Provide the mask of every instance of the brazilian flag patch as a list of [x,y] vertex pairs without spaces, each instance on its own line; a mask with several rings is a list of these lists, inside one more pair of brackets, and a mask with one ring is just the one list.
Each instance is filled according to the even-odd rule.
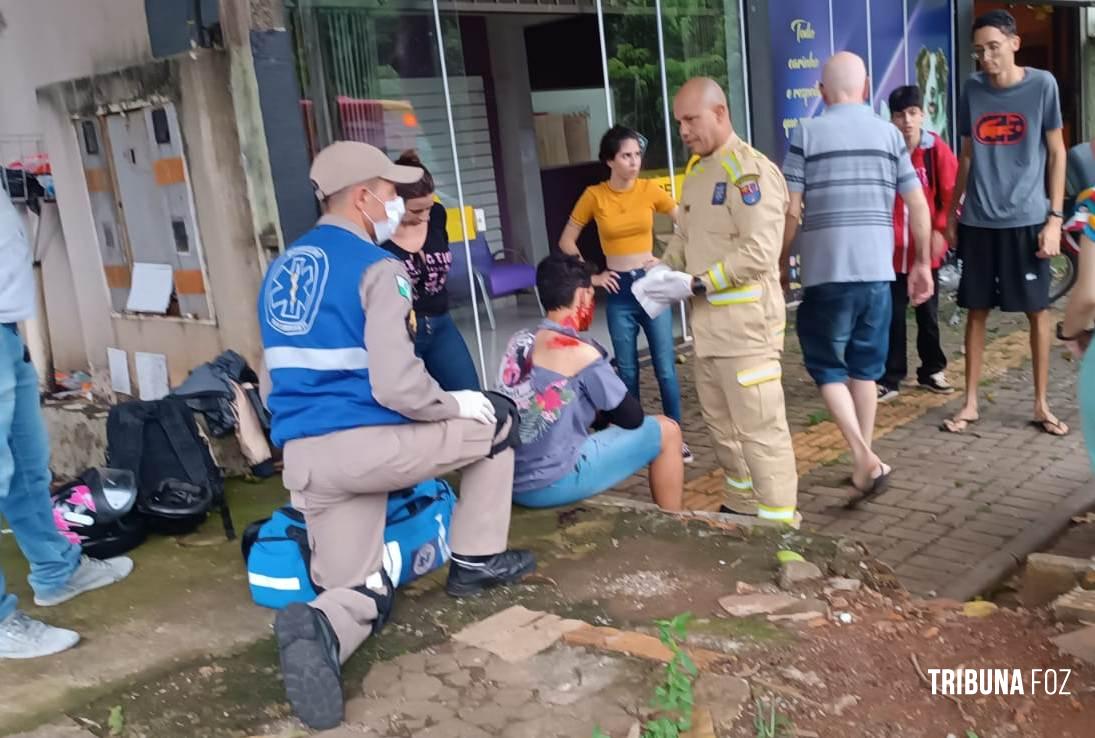
[[409,301],[413,301],[413,295],[410,283],[402,276],[396,276],[396,282],[398,291],[401,296]]

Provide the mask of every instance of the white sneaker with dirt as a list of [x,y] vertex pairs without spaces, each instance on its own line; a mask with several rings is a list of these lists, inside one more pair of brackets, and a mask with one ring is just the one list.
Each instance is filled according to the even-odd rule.
[[881,383],[877,383],[878,401],[880,403],[886,403],[896,399],[899,395],[899,390]]
[[41,607],[49,607],[61,604],[81,594],[113,584],[126,578],[133,570],[133,561],[129,558],[124,556],[101,560],[83,556],[78,567],[69,581],[56,592],[47,596],[35,596],[34,603]]
[[686,443],[682,445],[682,455],[684,464],[692,464],[694,461],[694,456],[689,447]]
[[937,372],[926,379],[918,381],[919,386],[932,392],[938,394],[950,394],[955,391],[954,387],[948,382],[943,372]]
[[79,635],[74,631],[53,627],[32,618],[17,610],[0,623],[0,659],[30,659],[52,655],[66,650],[76,645],[80,639]]

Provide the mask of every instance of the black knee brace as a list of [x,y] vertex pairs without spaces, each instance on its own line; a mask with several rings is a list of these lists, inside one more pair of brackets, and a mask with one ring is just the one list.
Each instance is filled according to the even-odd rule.
[[[519,430],[520,419],[517,407],[513,401],[504,395],[493,391],[486,391],[485,395],[492,404],[494,408],[496,419],[495,445],[491,449],[487,458],[492,458],[497,454],[507,449],[516,448],[521,445]],[[509,428],[505,429],[508,420]]]
[[376,603],[377,611],[377,617],[372,626],[373,635],[380,631],[390,618],[394,603],[396,587],[382,566],[380,572],[386,591],[385,595],[377,592],[364,585],[352,588],[353,590],[370,598]]

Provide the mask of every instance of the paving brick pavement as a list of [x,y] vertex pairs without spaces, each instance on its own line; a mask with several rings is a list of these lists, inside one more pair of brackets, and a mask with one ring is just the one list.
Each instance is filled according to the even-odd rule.
[[[867,544],[873,553],[892,565],[910,590],[925,593],[938,590],[1023,533],[1091,477],[1076,410],[1074,365],[1054,346],[1050,375],[1050,400],[1055,412],[1073,428],[1072,435],[1060,440],[1030,427],[1032,396],[1028,341],[1022,316],[992,316],[985,375],[982,385],[982,420],[962,436],[938,431],[939,423],[957,410],[961,395],[939,396],[910,388],[894,402],[880,407],[875,445],[878,452],[895,470],[889,490],[857,511],[842,508],[853,492],[848,483],[850,470],[844,442],[804,370],[795,337],[789,334],[784,364],[784,387],[800,476],[800,503],[805,529],[852,537]],[[718,509],[723,481],[701,415],[689,364],[680,365],[684,435],[696,455],[696,463],[686,469],[686,505],[693,509]],[[960,354],[961,326],[943,328],[944,345],[952,361],[948,373],[953,383],[960,386],[964,362]],[[624,482],[613,493],[648,501],[645,472]],[[642,373],[643,400],[648,412],[658,412],[657,388],[648,366]],[[910,346],[910,364],[915,368],[916,350]]]

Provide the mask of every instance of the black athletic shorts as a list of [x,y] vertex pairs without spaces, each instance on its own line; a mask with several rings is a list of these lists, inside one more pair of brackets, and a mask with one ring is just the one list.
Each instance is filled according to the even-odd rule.
[[1005,312],[1035,313],[1049,308],[1050,260],[1037,258],[1038,240],[1042,225],[1003,229],[988,229],[959,225],[957,255],[961,263],[961,277],[958,293],[958,305],[963,308],[977,310],[999,308]]

